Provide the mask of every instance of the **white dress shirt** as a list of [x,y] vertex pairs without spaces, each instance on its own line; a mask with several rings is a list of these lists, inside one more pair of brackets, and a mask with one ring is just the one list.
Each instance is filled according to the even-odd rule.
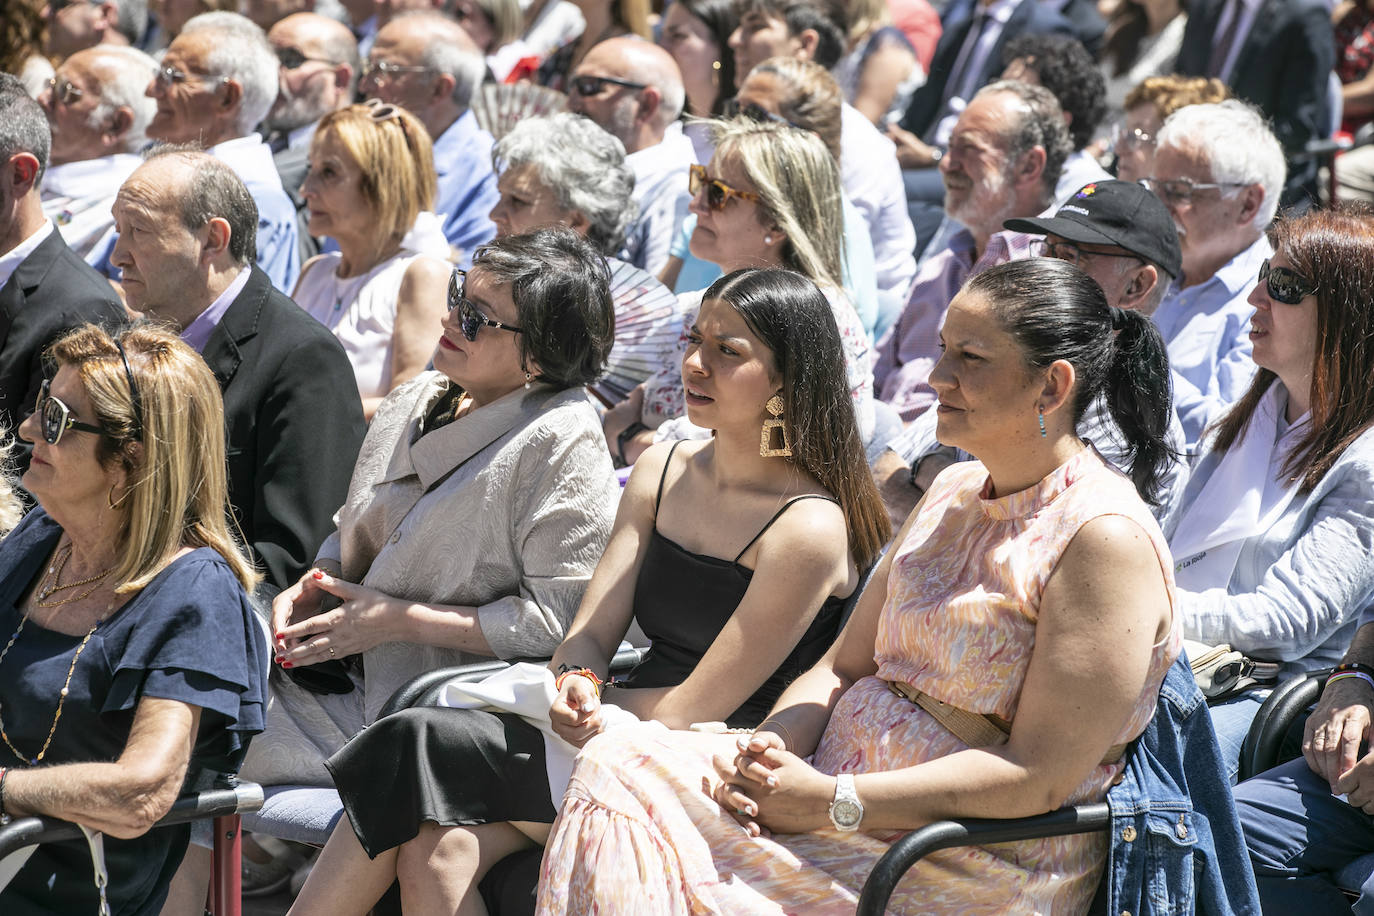
[[98,244],[115,225],[111,209],[121,185],[143,161],[139,155],[123,153],[108,156],[50,166],[42,177],[41,198],[44,214],[54,221],[67,244],[81,257],[94,266],[103,252]]

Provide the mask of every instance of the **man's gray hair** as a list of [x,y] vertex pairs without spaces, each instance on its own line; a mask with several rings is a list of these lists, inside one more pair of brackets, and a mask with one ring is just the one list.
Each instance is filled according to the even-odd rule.
[[1282,147],[1260,112],[1246,103],[1233,99],[1221,102],[1186,106],[1177,110],[1167,118],[1157,135],[1157,149],[1168,147],[1201,155],[1210,165],[1214,182],[1235,185],[1221,190],[1224,196],[1231,196],[1245,186],[1258,184],[1264,191],[1264,200],[1252,225],[1262,233],[1274,218],[1286,175],[1286,164]]
[[34,186],[45,171],[49,161],[51,146],[51,132],[44,110],[26,91],[21,80],[16,76],[0,72],[0,162],[5,162],[18,153],[31,153],[38,161],[39,167]]
[[419,64],[436,72],[453,76],[455,83],[451,98],[454,103],[465,110],[470,106],[472,95],[485,76],[486,64],[483,56],[466,45],[462,46],[448,40],[445,31],[452,28],[462,29],[452,18],[436,12],[426,11],[416,11],[404,13],[404,18],[414,24],[431,23],[435,26],[430,31]]
[[243,182],[233,170],[220,160],[190,145],[158,144],[145,153],[146,162],[161,158],[175,158],[185,164],[190,172],[184,185],[175,190],[183,224],[191,232],[199,231],[213,218],[224,218],[230,227],[229,255],[237,265],[249,268],[255,261],[258,212],[256,204]]
[[493,147],[493,165],[500,171],[524,165],[533,166],[540,180],[556,198],[560,208],[581,213],[588,221],[587,239],[590,244],[603,254],[612,255],[623,246],[627,228],[634,222],[637,208],[633,200],[634,173],[626,163],[623,143],[587,118],[566,111],[550,116],[528,118],[521,121]]
[[242,86],[242,100],[235,128],[239,136],[247,136],[266,116],[279,93],[279,62],[262,29],[244,16],[230,12],[210,12],[195,16],[186,23],[180,35],[187,35],[195,31],[213,30],[217,35],[203,63],[210,76],[231,78]]
[[132,45],[138,46],[142,42],[149,23],[147,0],[115,0],[117,8],[116,30]]
[[1019,117],[1015,123],[1006,126],[1002,135],[1009,145],[1007,154],[1009,163],[1013,163],[1037,146],[1044,149],[1046,158],[1042,177],[1045,193],[1051,198],[1061,175],[1065,161],[1074,149],[1064,118],[1062,109],[1054,95],[1042,87],[1014,80],[998,80],[983,87],[977,94],[1007,93],[1016,96],[1021,103]]
[[156,112],[156,101],[146,95],[146,89],[157,67],[156,61],[150,56],[134,48],[109,44],[97,46],[98,55],[114,69],[114,78],[101,80],[99,86],[100,99],[90,114],[87,125],[94,129],[100,129],[119,107],[128,107],[132,113],[131,127],[123,139],[123,152],[137,153],[147,144],[146,129]]

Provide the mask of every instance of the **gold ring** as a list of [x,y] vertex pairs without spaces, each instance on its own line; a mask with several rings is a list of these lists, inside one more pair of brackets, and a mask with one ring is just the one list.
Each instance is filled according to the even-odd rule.
[[336,654],[335,649],[332,645],[327,648],[332,659]]

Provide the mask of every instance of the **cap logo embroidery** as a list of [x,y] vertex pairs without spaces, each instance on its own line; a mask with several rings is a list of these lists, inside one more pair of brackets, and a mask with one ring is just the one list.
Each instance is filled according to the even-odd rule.
[[1083,208],[1065,204],[1060,208],[1060,212],[1066,211],[1080,214],[1086,216],[1090,216],[1091,212]]

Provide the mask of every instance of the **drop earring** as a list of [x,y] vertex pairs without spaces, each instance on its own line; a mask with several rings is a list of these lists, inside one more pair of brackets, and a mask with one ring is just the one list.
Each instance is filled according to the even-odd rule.
[[527,370],[524,371],[524,389],[529,390],[532,385],[532,374]]
[[1047,431],[1044,418],[1043,406],[1037,405],[1037,409],[1039,429],[1041,438],[1047,438]]
[[[774,395],[766,403],[765,408],[773,416],[763,422],[761,432],[760,453],[761,457],[791,457],[792,453],[785,423],[783,417],[784,403],[780,396]],[[775,428],[780,431],[781,445],[777,448],[773,448],[773,438],[772,432]]]

